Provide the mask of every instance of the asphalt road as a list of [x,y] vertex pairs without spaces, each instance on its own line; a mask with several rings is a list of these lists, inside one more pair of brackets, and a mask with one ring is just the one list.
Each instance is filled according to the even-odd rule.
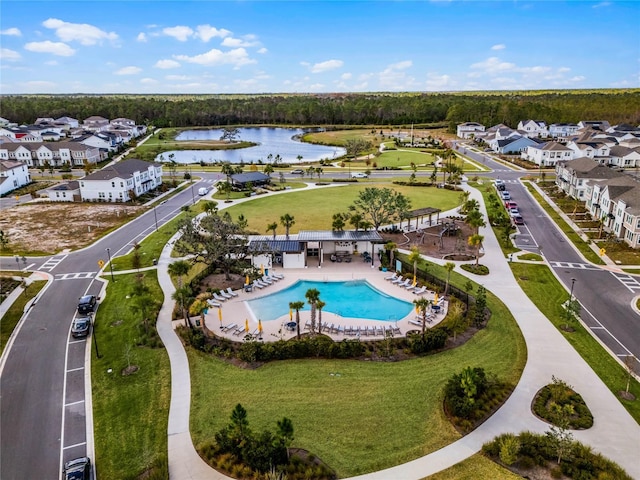
[[[70,327],[76,311],[78,298],[87,292],[98,296],[102,285],[96,279],[99,269],[98,260],[107,260],[107,247],[112,257],[126,253],[138,242],[155,230],[157,217],[159,227],[180,213],[181,206],[195,203],[200,182],[194,182],[193,186],[181,192],[148,212],[87,248],[75,252],[44,258],[27,258],[25,263],[6,257],[0,258],[0,269],[9,270],[18,267],[46,272],[53,276],[53,282],[41,295],[16,334],[0,375],[0,424],[2,428],[2,441],[0,445],[0,478],[7,480],[28,478],[37,479],[59,479],[62,465],[67,460],[88,454],[85,397],[85,377],[84,364],[87,345],[85,339],[73,339],[70,335]],[[201,183],[211,184],[217,176],[213,174]]]

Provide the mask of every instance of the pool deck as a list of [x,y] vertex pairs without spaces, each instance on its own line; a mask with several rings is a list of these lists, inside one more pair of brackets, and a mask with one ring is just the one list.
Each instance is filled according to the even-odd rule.
[[[246,335],[245,324],[248,319],[249,332],[263,341],[274,341],[293,338],[297,333],[297,329],[289,330],[284,325],[291,321],[288,313],[277,319],[262,322],[263,331],[260,339],[258,328],[258,320],[248,306],[246,301],[274,293],[290,286],[299,280],[328,281],[366,280],[377,289],[391,296],[410,302],[421,297],[384,279],[392,273],[380,271],[377,267],[372,268],[371,264],[359,261],[348,263],[326,263],[321,268],[287,269],[279,269],[271,272],[284,275],[284,278],[262,289],[255,289],[251,292],[236,290],[237,296],[222,303],[222,323],[219,319],[218,308],[211,308],[205,316],[205,322],[208,330],[216,335],[236,341],[243,341]],[[395,322],[343,317],[327,311],[322,311],[322,324],[332,328],[323,329],[322,333],[338,341],[345,339],[381,340],[385,335],[380,327],[397,327],[393,336],[403,336],[409,331],[421,330],[421,323],[417,321],[415,309],[410,314]],[[437,325],[446,315],[448,301],[443,301],[440,313],[433,315],[427,323],[427,329]],[[300,334],[309,332],[305,325],[310,319],[310,311],[300,311]],[[435,292],[427,290],[422,296],[433,301]],[[349,329],[360,329],[359,333],[346,334]],[[175,320],[174,326],[184,324],[179,320]],[[296,322],[296,311],[291,315]],[[235,324],[236,328],[223,328]]]

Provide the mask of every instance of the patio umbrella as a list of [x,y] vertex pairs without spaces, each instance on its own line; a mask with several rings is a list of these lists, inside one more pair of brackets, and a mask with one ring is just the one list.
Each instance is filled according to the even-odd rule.
[[415,275],[413,277],[412,287],[413,286],[415,287],[417,283],[417,279]]
[[416,305],[415,310],[417,315],[421,314],[420,313],[420,309],[418,305]]
[[249,275],[246,275],[245,281],[245,285],[249,285],[250,281]]
[[261,319],[259,319],[258,324],[258,330],[261,335],[263,331],[262,322],[261,324]]
[[289,311],[289,316],[291,322],[292,320],[293,313],[291,308]]
[[438,300],[438,293],[436,292],[435,291],[434,296],[433,304],[437,304]]
[[249,332],[249,323],[247,318],[245,321],[245,331],[248,332]]
[[264,275],[264,266],[265,265],[261,264],[260,271],[261,275]]
[[218,317],[220,322],[220,326],[222,329],[222,321],[223,319],[222,312],[221,308],[218,308]]

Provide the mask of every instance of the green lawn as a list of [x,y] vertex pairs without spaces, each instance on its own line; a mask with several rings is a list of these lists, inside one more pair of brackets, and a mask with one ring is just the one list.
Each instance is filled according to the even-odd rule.
[[[38,294],[42,290],[48,281],[40,280],[32,282],[27,288],[7,310],[2,312],[0,320],[0,355],[2,354],[9,338],[23,314],[26,304]],[[11,275],[24,276],[17,272]]]
[[[92,379],[96,459],[96,468],[102,479],[136,479],[153,466],[156,473],[166,468],[167,456],[167,426],[170,397],[170,368],[167,354],[163,348],[135,347],[140,331],[138,327],[141,320],[133,306],[133,300],[126,297],[131,295],[134,282],[134,274],[117,276],[116,282],[109,282],[106,296],[97,313],[96,330],[100,359],[95,359],[95,347],[92,353],[91,375]],[[156,301],[161,302],[163,297],[154,271],[144,273],[146,283]],[[141,367],[135,374],[124,376],[120,373],[129,363]],[[159,476],[154,478],[167,478],[168,474]]]
[[[575,332],[569,333],[559,330],[596,373],[630,413],[640,424],[640,401],[632,402],[619,398],[618,392],[625,389],[627,376],[624,369],[578,322],[573,322],[571,326],[575,328]],[[565,311],[561,305],[568,299],[568,295],[547,266],[543,265],[512,263],[511,267],[518,282],[522,289],[548,319],[558,328],[566,323],[563,316]],[[640,399],[640,383],[633,381],[630,390],[636,397]]]
[[461,438],[442,413],[442,390],[448,378],[469,365],[480,366],[515,385],[526,362],[526,346],[512,315],[496,298],[488,294],[488,304],[494,313],[489,325],[461,347],[435,355],[399,362],[375,362],[315,359],[273,362],[254,370],[239,368],[200,352],[188,350],[192,379],[192,406],[191,427],[192,437],[197,447],[213,441],[215,432],[227,424],[230,412],[240,402],[248,411],[251,428],[257,431],[275,426],[275,422],[285,416],[292,419],[295,430],[294,447],[307,448],[337,470],[339,478],[391,467],[427,454]]
[[[268,234],[266,228],[268,224],[274,222],[279,223],[277,234],[284,234],[284,228],[280,224],[280,217],[288,212],[296,219],[289,233],[296,233],[301,230],[331,229],[333,213],[345,212],[357,197],[358,193],[366,187],[375,185],[348,184],[343,186],[293,192],[285,194],[258,198],[254,201],[246,202],[226,209],[235,220],[241,213],[249,220],[249,230],[261,234]],[[433,207],[445,210],[453,208],[458,204],[459,192],[428,187],[411,187],[377,183],[376,187],[389,187],[407,196],[412,202],[412,209],[427,207]]]
[[477,454],[451,467],[436,474],[426,477],[429,480],[459,480],[463,479],[486,480],[504,480],[521,479],[522,477],[511,472],[481,454]]

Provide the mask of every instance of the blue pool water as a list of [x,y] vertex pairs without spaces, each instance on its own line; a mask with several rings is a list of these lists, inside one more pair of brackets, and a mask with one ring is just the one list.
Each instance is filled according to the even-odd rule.
[[314,288],[320,292],[320,300],[326,303],[323,312],[331,312],[342,317],[359,318],[394,322],[403,318],[411,312],[414,306],[410,303],[390,296],[376,289],[365,280],[360,280],[341,282],[322,282],[301,280],[283,290],[247,302],[257,318],[266,321],[274,320],[289,313],[289,302],[302,301],[306,303],[302,311],[310,309],[305,297],[307,290]]

